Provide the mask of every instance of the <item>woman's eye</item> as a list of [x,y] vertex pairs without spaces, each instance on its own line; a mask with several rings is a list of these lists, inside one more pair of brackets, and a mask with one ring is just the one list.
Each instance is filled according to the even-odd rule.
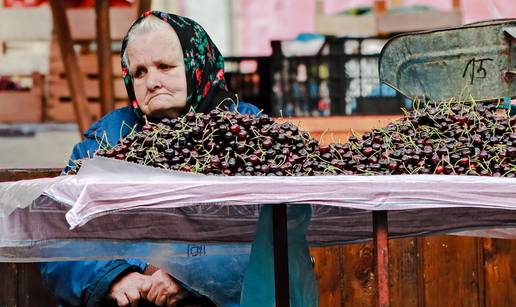
[[137,78],[141,78],[143,77],[145,72],[144,71],[143,69],[137,69],[134,74],[134,77]]
[[172,66],[167,64],[159,64],[159,69],[166,70],[172,68]]

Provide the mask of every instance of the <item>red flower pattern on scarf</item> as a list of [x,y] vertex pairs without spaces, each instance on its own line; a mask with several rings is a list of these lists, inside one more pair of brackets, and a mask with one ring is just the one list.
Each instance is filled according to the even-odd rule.
[[203,92],[203,98],[206,97],[207,94],[211,86],[211,82],[207,82],[205,85]]
[[202,70],[199,68],[197,68],[195,72],[197,85],[198,87],[201,84]]
[[208,57],[211,62],[212,59],[212,52],[211,47],[209,42],[207,45],[208,55]]
[[218,80],[222,80],[224,76],[224,71],[223,69],[219,69],[216,75],[216,77]]

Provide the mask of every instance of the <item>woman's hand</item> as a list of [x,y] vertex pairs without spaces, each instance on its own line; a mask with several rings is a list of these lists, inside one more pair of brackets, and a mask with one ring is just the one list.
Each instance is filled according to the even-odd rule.
[[188,296],[188,292],[178,285],[171,276],[162,270],[159,269],[150,275],[151,285],[150,289],[146,296],[146,300],[159,306],[164,306],[171,307],[176,306],[179,301]]
[[120,279],[112,285],[108,293],[107,298],[115,299],[119,306],[125,307],[129,306],[133,307],[137,307],[139,303],[140,299],[145,299],[148,293],[152,287],[152,282],[151,277],[141,274],[137,272],[131,272]]

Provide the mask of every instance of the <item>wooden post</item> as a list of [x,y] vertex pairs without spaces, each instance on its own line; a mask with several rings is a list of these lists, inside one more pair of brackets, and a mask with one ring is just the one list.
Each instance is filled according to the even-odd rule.
[[386,0],[375,0],[373,4],[373,12],[376,14],[382,14],[386,13],[387,9],[387,5]]
[[287,218],[287,204],[274,204],[272,215],[273,229],[274,264],[275,278],[275,289],[276,307],[289,307],[289,279],[288,256],[288,241]]
[[56,32],[67,79],[68,85],[70,89],[76,119],[78,123],[81,136],[81,138],[84,138],[84,132],[88,129],[91,124],[92,119],[89,108],[82,75],[78,63],[76,55],[73,49],[73,43],[63,1],[61,0],[51,0],[50,4],[52,12],[54,25],[54,29]]
[[455,10],[460,10],[461,8],[461,1],[459,0],[452,0],[452,8]]
[[95,0],[96,20],[97,47],[99,82],[99,88],[101,108],[101,115],[103,116],[112,111],[114,107],[113,80],[112,71],[112,57],[110,31],[109,8],[109,0]]
[[138,0],[136,1],[138,17],[144,13],[150,10],[151,10],[151,0]]
[[33,72],[32,75],[32,82],[33,80],[32,88],[31,92],[35,95],[36,95],[39,101],[39,109],[43,111],[41,111],[39,121],[41,122],[45,119],[44,112],[43,87],[43,76],[38,72]]
[[377,307],[390,307],[389,296],[389,282],[388,251],[388,228],[387,211],[373,211],[373,222],[374,246],[376,267],[377,289]]

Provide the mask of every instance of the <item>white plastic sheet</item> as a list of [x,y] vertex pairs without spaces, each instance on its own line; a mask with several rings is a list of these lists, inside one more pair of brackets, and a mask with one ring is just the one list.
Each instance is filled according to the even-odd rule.
[[[516,179],[506,178],[450,176],[378,176],[264,177],[217,177],[167,171],[109,159],[97,158],[85,162],[78,175],[5,183],[0,183],[0,261],[19,262],[125,258],[141,258],[163,267],[177,278],[203,294],[212,294],[213,301],[238,303],[245,269],[249,264],[250,243],[254,239],[259,213],[264,204],[289,203],[289,212],[293,212],[303,204],[312,204],[312,218],[306,236],[312,244],[327,244],[363,241],[372,239],[371,210],[388,210],[390,237],[397,237],[441,233],[512,238],[516,235]],[[299,222],[296,215],[289,215],[288,228]]]
[[[0,221],[1,242],[39,242],[45,240],[115,240],[151,241],[162,240],[188,242],[252,242],[260,208],[264,204],[286,203],[292,206],[299,204],[312,204],[312,218],[307,237],[312,244],[326,244],[365,241],[371,238],[372,232],[370,210],[389,210],[389,233],[394,237],[438,233],[451,233],[461,231],[475,231],[476,235],[492,235],[489,229],[495,227],[504,228],[503,237],[516,236],[512,227],[516,227],[516,178],[420,175],[412,176],[330,176],[308,177],[219,177],[167,171],[104,158],[96,158],[85,162],[78,175],[0,184],[0,215],[6,216],[15,208],[20,208]],[[46,195],[33,202],[29,201],[41,191]]]
[[[66,216],[72,228],[83,225],[94,218],[110,213],[140,208],[151,209],[178,208],[202,205],[225,206],[243,206],[280,203],[296,204],[307,203],[318,205],[367,210],[398,210],[452,208],[462,207],[515,210],[516,178],[504,178],[464,176],[409,175],[394,176],[325,176],[303,177],[230,177],[208,176],[167,171],[109,159],[97,158],[85,162],[75,180],[61,180],[49,179],[45,194],[58,201],[73,206]],[[24,192],[18,188],[7,192],[13,199]],[[31,188],[29,180],[26,185]]]
[[[43,178],[31,180],[24,180],[13,182],[0,183],[0,218],[6,217],[10,214],[17,208],[24,208],[28,206],[46,190],[51,188],[53,184],[69,181],[74,181],[76,178],[69,176],[70,177],[60,176],[62,177],[48,178]],[[69,196],[66,198],[73,198],[73,196]]]

